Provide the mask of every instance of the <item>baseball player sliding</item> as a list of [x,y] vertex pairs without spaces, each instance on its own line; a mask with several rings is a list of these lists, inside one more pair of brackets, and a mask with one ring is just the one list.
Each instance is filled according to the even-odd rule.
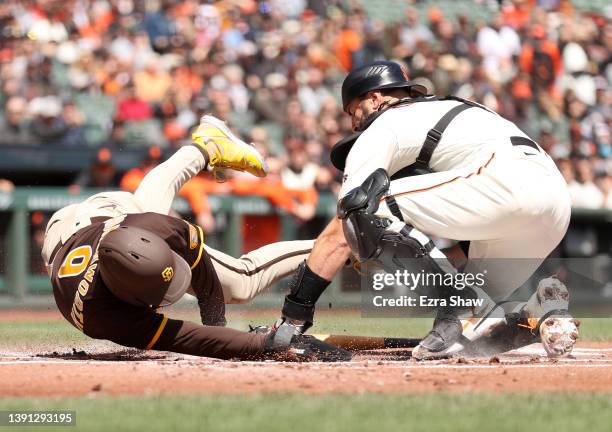
[[[63,208],[52,216],[46,229],[42,255],[49,272],[56,302],[62,314],[71,324],[91,337],[110,340],[125,346],[169,351],[209,357],[251,359],[280,357],[289,359],[348,360],[351,353],[319,341],[310,336],[297,336],[281,347],[273,343],[273,333],[242,332],[222,327],[225,323],[225,303],[245,303],[280,279],[294,271],[312,249],[313,241],[296,241],[271,244],[237,259],[205,246],[202,228],[168,215],[173,198],[184,183],[203,169],[231,169],[245,171],[261,178],[266,175],[265,163],[256,150],[239,139],[219,119],[205,115],[193,135],[193,144],[182,148],[146,176],[134,194],[126,192],[106,192],[97,194],[81,203]],[[157,308],[173,304],[187,292],[196,295],[203,325],[172,319],[156,312]]]
[[[380,263],[387,271],[412,270],[406,257],[419,257],[422,267],[437,273],[453,273],[458,271],[435,246],[429,235],[469,243],[467,271],[481,265],[487,268],[487,283],[483,288],[473,287],[460,291],[439,289],[438,295],[443,298],[458,294],[467,299],[483,299],[481,307],[439,307],[432,329],[412,353],[416,359],[443,357],[461,351],[468,345],[508,324],[505,312],[498,304],[524,283],[563,238],[570,220],[570,198],[563,178],[550,157],[514,124],[483,106],[459,98],[428,96],[425,88],[409,80],[403,68],[393,62],[379,61],[350,72],[342,84],[343,108],[352,118],[354,134],[332,148],[331,160],[345,175],[338,201],[338,215],[319,236],[307,260],[300,265],[284,304],[281,317],[273,327],[275,345],[285,346],[294,335],[304,333],[313,323],[315,303],[352,252],[360,261]],[[550,355],[563,355],[571,350],[578,336],[577,324],[567,313],[567,288],[554,277],[542,280],[531,301],[514,309],[515,317],[537,335]]]

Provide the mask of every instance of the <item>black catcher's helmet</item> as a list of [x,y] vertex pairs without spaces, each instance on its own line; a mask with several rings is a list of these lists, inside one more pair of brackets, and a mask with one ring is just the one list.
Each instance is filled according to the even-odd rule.
[[150,231],[136,227],[126,226],[121,226],[105,235],[99,246],[100,274],[104,283],[115,296],[124,301],[137,306],[151,306],[155,308],[169,305],[179,300],[191,285],[191,269],[187,262],[170,248],[162,238]]
[[361,96],[370,91],[375,90],[399,88],[409,88],[411,97],[422,96],[426,95],[427,91],[425,87],[409,80],[406,72],[398,63],[390,61],[377,61],[349,72],[342,85],[342,98],[343,108],[346,112],[348,104],[355,98]]

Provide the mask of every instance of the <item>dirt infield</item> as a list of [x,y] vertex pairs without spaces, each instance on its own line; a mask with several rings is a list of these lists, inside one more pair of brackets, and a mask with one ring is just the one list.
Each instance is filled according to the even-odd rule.
[[[345,363],[301,363],[224,361],[153,351],[148,352],[124,349],[108,342],[92,341],[60,346],[42,343],[36,353],[23,349],[0,349],[0,395],[7,397],[48,397],[110,395],[206,394],[247,394],[292,392],[312,394],[338,393],[351,394],[366,392],[404,394],[419,392],[541,392],[545,391],[612,392],[612,343],[580,343],[569,358],[548,359],[540,345],[536,344],[497,357],[473,359],[457,358],[448,360],[418,362],[410,358],[410,350],[383,350],[358,352],[353,361]],[[59,319],[57,312],[2,311],[0,322],[44,322]]]
[[455,359],[443,361],[417,362],[409,358],[409,351],[365,352],[349,363],[326,364],[322,363],[232,362],[154,352],[144,352],[128,350],[95,353],[75,352],[32,355],[20,353],[3,353],[0,357],[0,395],[13,397],[36,396],[52,397],[100,394],[123,395],[190,394],[197,393],[220,394],[239,394],[297,392],[313,394],[374,392],[379,393],[406,393],[440,391],[461,392],[550,391],[558,390],[586,392],[597,391],[612,392],[612,349],[597,343],[577,348],[573,358],[548,360],[535,344],[520,351],[489,359]]

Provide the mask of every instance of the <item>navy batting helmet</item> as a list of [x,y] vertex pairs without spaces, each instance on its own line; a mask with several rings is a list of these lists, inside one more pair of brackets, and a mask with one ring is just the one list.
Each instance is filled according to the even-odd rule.
[[348,74],[343,83],[342,88],[342,95],[343,109],[346,111],[349,104],[355,98],[363,95],[372,90],[378,90],[400,88],[409,88],[411,93],[410,96],[423,96],[428,93],[425,87],[409,80],[406,71],[397,63],[390,61],[377,61],[352,71]]

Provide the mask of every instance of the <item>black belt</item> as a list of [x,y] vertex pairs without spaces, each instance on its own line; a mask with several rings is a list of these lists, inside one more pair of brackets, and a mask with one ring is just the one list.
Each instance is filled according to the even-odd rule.
[[512,145],[515,146],[527,146],[532,148],[539,152],[542,152],[539,147],[537,143],[528,138],[519,136],[511,136],[510,139]]

